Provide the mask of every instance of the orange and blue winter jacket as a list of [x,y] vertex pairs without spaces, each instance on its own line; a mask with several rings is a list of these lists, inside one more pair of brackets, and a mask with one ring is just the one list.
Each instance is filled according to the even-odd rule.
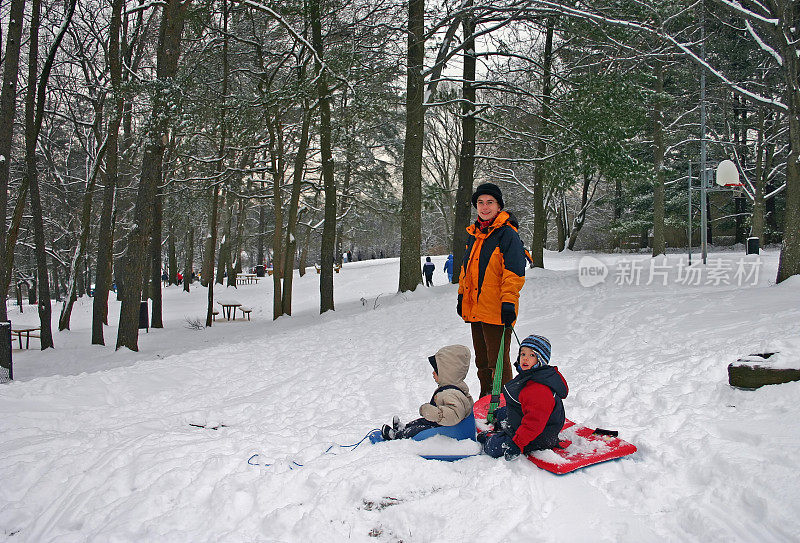
[[468,238],[459,281],[459,293],[462,297],[462,318],[467,322],[481,322],[491,324],[502,325],[501,314],[502,302],[513,303],[518,316],[519,293],[525,281],[525,259],[524,248],[517,231],[517,223],[513,216],[502,210],[484,233],[474,223],[467,228]]

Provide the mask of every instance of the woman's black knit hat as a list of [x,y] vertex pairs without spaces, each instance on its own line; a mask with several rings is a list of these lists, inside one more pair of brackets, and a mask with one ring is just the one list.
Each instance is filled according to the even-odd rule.
[[501,191],[499,187],[492,183],[484,183],[478,186],[471,198],[473,207],[477,207],[477,200],[479,196],[485,194],[494,197],[500,206],[501,209],[504,208],[504,204]]

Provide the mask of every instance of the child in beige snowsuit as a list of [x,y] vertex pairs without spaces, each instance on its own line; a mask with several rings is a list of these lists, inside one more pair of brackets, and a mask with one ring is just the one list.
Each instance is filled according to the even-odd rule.
[[464,381],[470,366],[471,353],[468,348],[462,345],[450,345],[442,348],[428,359],[433,368],[433,377],[439,386],[434,392],[430,401],[420,406],[419,413],[422,417],[405,424],[401,423],[398,416],[394,417],[392,426],[384,425],[380,433],[384,439],[410,438],[423,430],[440,426],[455,426],[471,413],[474,402]]

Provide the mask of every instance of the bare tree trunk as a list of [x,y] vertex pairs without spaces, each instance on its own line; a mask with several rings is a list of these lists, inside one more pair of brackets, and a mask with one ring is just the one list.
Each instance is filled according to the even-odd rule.
[[[475,84],[476,72],[475,39],[474,40],[475,22],[471,13],[463,22],[463,29],[465,37],[462,92],[463,98],[461,110],[462,137],[461,148],[459,157],[458,186],[455,198],[455,206],[453,230],[453,243],[451,251],[453,255],[453,269],[452,282],[458,284],[465,253],[467,237],[466,229],[469,225],[471,214],[471,197],[474,181],[474,175],[476,140],[475,104],[476,96]],[[467,5],[471,7],[474,3],[470,0]]]
[[77,296],[80,297],[87,293],[86,269],[87,265],[86,259],[82,258],[79,263],[78,268],[76,274]]
[[[0,320],[4,321],[8,319],[6,302],[8,289],[11,278],[11,269],[13,265],[13,252],[15,241],[9,243],[5,227],[10,171],[11,153],[14,129],[14,120],[16,113],[16,100],[22,30],[24,21],[24,12],[25,0],[11,0],[7,38],[4,54],[2,91],[0,95],[0,210],[3,228],[0,228]],[[25,195],[21,193],[18,197],[24,204]],[[7,251],[7,242],[10,247]]]
[[[615,225],[617,225],[621,219],[623,210],[622,185],[622,181],[618,179],[615,183],[614,191],[613,210],[613,220]],[[615,234],[613,243],[615,248],[621,248],[621,238],[619,234]]]
[[267,120],[270,137],[269,149],[273,183],[273,200],[274,228],[272,244],[273,254],[273,320],[284,314],[283,306],[282,285],[284,259],[283,254],[283,200],[281,187],[283,179],[283,151],[282,126],[277,109],[273,118]]
[[[748,133],[749,129],[748,122],[748,113],[747,102],[745,98],[738,95],[734,94],[733,99],[734,126],[733,127],[734,145],[737,151],[740,165],[743,170],[748,168]],[[746,198],[744,195],[734,195],[735,218],[735,243],[746,243],[747,234],[745,230]]]
[[293,167],[293,179],[286,228],[286,238],[284,251],[282,297],[282,308],[285,315],[292,315],[292,310],[293,269],[297,245],[296,235],[298,215],[299,201],[308,148],[311,114],[307,103],[305,103],[300,137]]
[[[223,0],[222,4],[223,10],[223,56],[222,60],[223,66],[223,74],[221,92],[220,123],[220,142],[218,154],[217,173],[222,174],[225,164],[227,128],[226,121],[226,110],[229,68],[228,63],[228,0]],[[206,326],[211,327],[213,322],[214,300],[214,279],[213,275],[214,263],[214,254],[216,249],[219,200],[219,190],[218,181],[214,182],[212,189],[212,209],[209,226],[210,234],[207,252],[209,275],[207,279],[203,277],[208,286]],[[221,175],[217,178],[222,180]]]
[[257,244],[257,264],[261,265],[265,265],[265,254],[264,250],[265,242],[264,240],[265,236],[264,234],[266,218],[265,211],[265,205],[261,202],[259,202],[259,216],[258,221]]
[[654,175],[653,198],[653,238],[652,257],[665,254],[665,241],[664,236],[665,222],[665,204],[664,143],[664,131],[663,124],[664,120],[662,99],[664,80],[664,68],[662,60],[656,59],[654,63],[655,79],[655,97],[653,105],[653,145]]
[[782,34],[786,37],[782,53],[784,61],[784,74],[786,86],[786,99],[788,107],[788,117],[790,149],[787,157],[784,223],[782,243],[776,282],[781,282],[793,275],[800,274],[800,163],[800,100],[800,59],[797,55],[798,24],[799,8],[796,2],[778,2],[782,5],[784,17],[780,21]]
[[229,188],[222,188],[221,197],[221,208],[223,215],[222,224],[224,225],[223,230],[223,236],[219,248],[219,254],[217,266],[217,271],[216,284],[225,285],[226,280],[229,276],[228,271],[230,267],[232,238],[231,240],[232,223],[234,211],[232,201],[234,197]]
[[5,268],[3,275],[4,284],[0,284],[0,289],[7,293],[11,281],[14,261],[14,250],[20,227],[22,222],[24,210],[26,205],[28,190],[28,178],[24,176],[19,188],[17,199],[11,219],[11,222],[6,239]]
[[38,311],[41,329],[40,336],[42,350],[54,347],[51,326],[51,302],[50,298],[43,217],[37,170],[36,143],[38,133],[35,122],[36,84],[37,78],[38,36],[40,5],[40,0],[33,0],[33,11],[31,25],[31,35],[29,59],[29,76],[28,94],[26,101],[26,107],[25,138],[26,142],[25,165],[25,175],[28,180],[29,192],[34,233],[38,294]]
[[[209,221],[209,227],[210,233],[206,241],[207,241],[205,253],[206,263],[203,268],[202,281],[208,288],[207,304],[206,327],[212,326],[213,320],[214,287],[215,283],[214,276],[214,263],[217,238],[217,231],[219,200],[219,188],[216,183],[212,186],[211,211]],[[221,141],[221,147],[225,146]]]
[[227,266],[229,258],[229,246],[227,233],[228,231],[227,222],[223,233],[223,239],[219,246],[219,251],[215,283],[221,285],[225,285],[225,281],[227,277]]
[[232,258],[228,272],[228,286],[236,286],[236,281],[237,275],[243,271],[241,256],[241,251],[242,241],[244,234],[244,227],[246,219],[246,199],[238,196],[237,201],[237,219],[236,232],[231,244],[232,249]]
[[[707,221],[707,243],[713,246],[713,225],[711,203],[711,199],[707,197],[706,202],[706,212],[708,220]],[[644,241],[642,247],[642,248],[646,248],[648,245],[647,241]],[[647,238],[646,234],[643,234],[643,238]]]
[[[91,177],[86,184],[86,190],[83,196],[83,204],[81,212],[80,231],[78,238],[78,244],[72,257],[67,284],[67,293],[58,320],[58,330],[69,330],[69,322],[72,315],[72,307],[78,298],[79,285],[79,276],[83,273],[82,267],[84,257],[86,253],[86,246],[89,241],[89,229],[92,216],[92,198],[94,194],[95,181],[97,173],[96,168]],[[102,160],[99,152],[97,160]]]
[[26,151],[25,168],[29,186],[36,255],[39,300],[38,307],[41,328],[40,341],[42,350],[54,347],[51,326],[51,304],[43,218],[37,168],[36,146],[43,119],[47,84],[56,53],[74,13],[76,0],[72,0],[66,7],[65,17],[55,39],[52,43],[40,75],[38,73],[38,36],[40,20],[40,0],[33,0],[30,28],[29,72],[28,95],[26,99]]
[[[244,199],[237,196],[235,199],[236,212],[234,213],[232,202],[231,209],[231,235],[229,239],[229,256],[226,269],[227,271],[227,286],[237,287],[236,277],[242,271],[241,262],[241,250],[240,241],[243,234]],[[233,227],[233,220],[234,216],[236,220],[236,228]]]
[[56,301],[60,301],[60,279],[58,271],[58,263],[51,256],[51,265],[53,272],[53,297]]
[[[114,259],[113,265],[112,267],[113,277],[112,281],[116,284],[117,300],[121,302],[124,297],[125,293],[124,260],[124,249],[114,254],[120,254],[120,256]],[[118,240],[119,241],[118,245],[122,245],[122,242]]]
[[564,251],[566,246],[567,222],[567,217],[566,200],[565,196],[562,192],[560,195],[560,201],[557,207],[556,217],[557,235],[557,251]]
[[168,280],[170,285],[177,285],[178,266],[178,262],[176,248],[176,243],[172,221],[171,220],[168,229],[168,258],[169,278]]
[[[149,250],[150,254],[150,297],[152,301],[151,308],[151,328],[163,328],[162,307],[162,256],[161,243],[163,215],[162,195],[160,189],[156,189],[155,201],[152,210],[153,216]],[[158,184],[161,184],[163,177],[163,170],[159,162]]]
[[751,235],[759,238],[760,246],[764,246],[768,241],[765,234],[767,202],[765,196],[769,173],[772,169],[775,148],[774,131],[777,124],[771,114],[767,120],[767,113],[763,107],[759,109],[759,120],[758,139],[756,149],[756,167],[754,175],[755,185]]
[[24,313],[23,306],[23,298],[22,294],[21,283],[17,283],[15,286],[17,304],[19,309],[20,314]]
[[[765,231],[766,244],[779,242],[780,240],[778,233],[780,229],[778,221],[775,197],[765,200],[765,224],[767,228]],[[765,187],[765,193],[771,193],[775,188],[773,183],[767,180]]]
[[104,190],[103,207],[101,214],[100,231],[98,241],[98,250],[93,307],[93,325],[92,344],[99,344],[104,345],[103,330],[102,326],[108,323],[108,297],[112,284],[112,271],[113,227],[112,222],[116,180],[111,181],[107,174]]
[[310,227],[306,227],[306,230],[304,238],[304,242],[302,246],[298,268],[299,276],[302,277],[305,275],[306,271],[308,254],[312,230]]
[[[210,232],[204,241],[202,265],[200,275],[200,280],[201,286],[206,287],[213,281],[214,273],[214,264],[216,241],[216,232],[214,232],[214,238],[212,241],[212,236]],[[211,207],[209,217],[214,217],[214,224],[217,224],[216,216],[218,205],[218,187],[214,185],[211,192],[210,203]],[[211,219],[209,219],[209,227],[211,227]]]
[[189,224],[189,220],[187,217],[187,232],[185,249],[186,253],[183,282],[183,290],[186,292],[190,292],[190,284],[192,280],[193,268],[194,246],[194,229]]
[[765,107],[759,107],[757,137],[755,153],[755,171],[753,176],[755,185],[753,199],[753,210],[750,236],[759,237],[761,247],[764,243],[764,219],[765,211],[763,167],[764,166],[765,112]]
[[[543,255],[547,225],[546,210],[544,204],[544,193],[545,169],[542,161],[535,164],[533,197],[534,201],[534,229],[531,253],[534,267],[544,268]],[[550,109],[551,95],[551,73],[553,58],[553,43],[554,19],[551,15],[546,22],[546,38],[543,56],[541,130],[543,133],[547,129],[551,113]],[[537,155],[542,158],[546,153],[546,143],[545,138],[540,136],[537,146]]]
[[[340,213],[343,213],[349,201],[354,159],[354,123],[347,123],[345,127],[343,136],[345,149],[345,160],[341,196],[338,206]],[[344,220],[339,220],[337,224],[335,246],[335,264],[341,268],[343,256],[343,236]],[[344,90],[342,100],[342,110],[347,111],[349,96],[347,90]]]
[[224,286],[230,259],[230,238],[232,218],[233,211],[229,208],[231,196],[229,191],[223,197],[223,204],[222,206],[225,219],[222,220],[224,225],[223,234],[223,238],[220,244],[219,251],[219,257],[217,265],[217,276],[215,282]]
[[97,264],[93,305],[92,344],[105,345],[103,327],[108,321],[108,298],[111,282],[113,251],[113,217],[115,193],[118,182],[119,132],[124,104],[122,85],[122,71],[120,37],[124,0],[112,0],[112,13],[109,30],[108,62],[112,86],[112,92],[114,108],[108,126],[105,166],[103,200],[99,228],[97,254]]
[[579,233],[585,222],[586,213],[590,202],[591,197],[589,191],[592,181],[592,177],[588,171],[583,171],[583,179],[581,203],[581,207],[574,219],[567,244],[567,249],[573,250]]
[[327,73],[322,64],[323,60],[323,46],[319,0],[309,0],[309,10],[312,33],[312,42],[316,53],[315,60],[315,68],[317,79],[317,92],[319,101],[320,121],[320,148],[325,199],[324,212],[324,221],[320,260],[321,269],[320,282],[320,314],[330,310],[334,310],[333,255],[335,248],[336,216],[336,187],[334,173],[334,164],[332,154],[332,135],[329,92],[327,80]]
[[88,254],[82,259],[82,267],[80,275],[79,290],[79,297],[85,295],[90,294],[91,284],[91,276],[89,272],[91,265],[90,258]]
[[[340,202],[338,208],[343,214],[349,201],[354,158],[352,128],[348,126],[347,130],[346,140],[345,163],[342,187],[342,192]],[[335,260],[336,265],[341,266],[343,257],[343,237],[344,221],[342,220],[337,222]]]
[[422,159],[424,140],[424,62],[425,35],[424,28],[425,0],[408,0],[408,33],[406,107],[406,126],[403,162],[403,182],[399,292],[414,291],[421,283],[421,215]]
[[[165,93],[157,93],[152,106],[151,121],[152,131],[148,136],[142,161],[142,167],[135,211],[135,226],[129,237],[126,254],[125,283],[125,294],[122,300],[119,328],[116,348],[125,347],[138,352],[138,318],[143,274],[148,260],[147,241],[152,228],[152,210],[161,176],[161,165],[170,121],[169,117],[170,103]],[[189,3],[184,3],[180,0],[166,0],[163,10],[157,50],[157,79],[164,83],[171,82],[177,70],[180,53],[180,43],[184,22],[184,16]]]
[[78,285],[78,276],[83,273],[82,265],[86,252],[90,229],[92,201],[96,184],[96,180],[99,173],[99,167],[107,147],[107,140],[105,140],[98,151],[90,177],[87,182],[82,204],[82,210],[80,220],[80,230],[78,243],[72,259],[69,273],[67,293],[60,313],[58,327],[59,331],[69,328],[72,308],[77,299]]

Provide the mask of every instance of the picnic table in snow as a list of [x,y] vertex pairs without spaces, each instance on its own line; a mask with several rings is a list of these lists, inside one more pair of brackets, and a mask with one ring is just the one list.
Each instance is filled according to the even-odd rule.
[[[342,267],[341,263],[340,265],[335,263],[333,267],[334,271],[337,273],[339,273]],[[315,267],[317,274],[321,274],[321,267],[319,264],[315,264]]]
[[20,328],[11,328],[11,334],[17,336],[19,341],[19,346],[21,350],[23,348],[22,343],[23,334],[26,340],[25,349],[29,349],[29,342],[31,337],[40,338],[41,335],[34,333],[42,329],[39,327],[22,327]]
[[235,300],[218,300],[217,303],[222,307],[223,313],[227,320],[235,320],[236,308],[242,307],[242,304]]
[[237,284],[246,284],[257,283],[260,278],[254,273],[238,273],[236,279]]

